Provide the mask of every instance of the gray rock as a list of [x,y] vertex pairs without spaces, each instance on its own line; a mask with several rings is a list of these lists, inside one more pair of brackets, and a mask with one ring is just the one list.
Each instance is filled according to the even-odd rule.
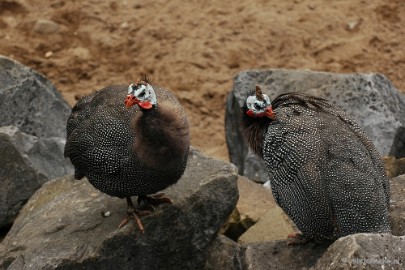
[[405,236],[405,199],[404,195],[405,185],[405,174],[400,176],[399,176],[390,180],[390,201],[389,218],[392,231],[392,234],[398,236]]
[[391,152],[398,156],[401,152],[399,149],[403,144],[405,121],[405,96],[397,91],[390,81],[381,74],[338,74],[321,72],[278,70],[252,70],[239,73],[235,78],[233,89],[228,95],[225,119],[226,131],[226,138],[231,162],[238,166],[240,174],[244,175],[253,180],[264,183],[268,178],[263,161],[259,158],[254,156],[243,141],[239,130],[241,109],[249,92],[258,84],[262,89],[272,100],[280,94],[288,92],[303,92],[327,99],[352,115],[373,141],[380,154],[387,155]]
[[33,27],[33,31],[40,34],[51,34],[59,31],[61,26],[53,21],[45,19],[38,19],[35,23]]
[[17,127],[11,126],[0,127],[0,220],[0,228],[11,226],[19,211],[27,201],[42,184],[51,179],[65,175],[73,172],[73,167],[69,161],[63,157],[64,139],[55,137],[49,138],[38,138],[19,131]]
[[238,264],[235,260],[236,256],[239,252],[240,246],[235,242],[223,235],[219,235],[213,242],[208,249],[207,254],[207,258],[204,270],[205,269],[208,270],[231,270],[238,269]]
[[239,261],[239,265],[238,269],[251,270],[291,269],[307,269],[315,264],[318,259],[320,258],[329,245],[325,243],[319,244],[312,242],[305,245],[288,245],[288,240],[279,240],[275,241],[262,243],[251,243],[240,246]]
[[394,138],[394,141],[391,148],[389,155],[396,157],[396,158],[405,157],[405,127],[402,127],[398,128]]
[[405,237],[399,237],[386,234],[354,234],[339,239],[333,243],[323,255],[312,269],[316,270],[333,269],[403,269],[405,263],[404,259],[405,241]]
[[58,137],[65,138],[66,134],[66,122],[70,114],[71,109],[50,81],[40,74],[29,68],[15,61],[0,55],[0,126],[14,125],[18,127],[22,132],[39,137]]
[[239,238],[237,242],[243,244],[247,243],[262,242],[270,242],[270,241],[286,239],[288,235],[294,233],[294,227],[293,223],[283,211],[280,207],[275,207],[268,210],[259,220],[259,221],[252,226],[243,234]]
[[[283,240],[241,244],[233,242],[226,238],[219,238],[214,241],[209,250],[207,269],[309,269],[403,269],[405,264],[403,253],[405,249],[405,199],[403,195],[405,188],[405,175],[391,179],[391,206],[389,216],[393,235],[383,234],[360,234],[350,235],[339,239],[329,247],[329,243],[316,243],[312,242],[302,246],[287,246],[288,240]],[[273,233],[274,225],[267,225],[255,237],[259,239],[265,236],[266,230]],[[260,224],[260,221],[252,227],[248,231]],[[242,189],[240,196],[244,197]],[[258,201],[263,200],[259,197]]]
[[141,235],[132,221],[119,230],[117,226],[126,214],[126,201],[99,192],[89,184],[87,180],[78,181],[69,176],[47,182],[30,200],[22,210],[10,231],[0,246],[0,268],[13,269],[179,269],[200,269],[204,267],[208,246],[214,239],[218,231],[234,208],[238,199],[237,174],[235,166],[225,162],[213,160],[192,149],[186,171],[178,183],[165,191],[175,204],[159,206],[155,212],[142,218],[146,233]]
[[405,158],[400,158],[398,159],[392,156],[384,156],[383,159],[385,170],[388,177],[391,178],[399,176],[405,174]]

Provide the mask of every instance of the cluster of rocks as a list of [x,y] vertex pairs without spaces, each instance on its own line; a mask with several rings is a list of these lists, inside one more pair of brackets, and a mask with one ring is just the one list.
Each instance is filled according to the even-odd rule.
[[70,112],[70,108],[56,89],[45,77],[29,68],[5,57],[0,57],[0,154],[0,229],[11,225],[21,208],[41,185],[47,181],[73,172],[73,168],[69,161],[64,159],[63,150],[65,142],[66,122]]
[[[146,231],[142,235],[132,223],[118,230],[118,225],[126,213],[126,201],[101,193],[84,180],[79,181],[72,178],[73,168],[63,156],[65,125],[71,109],[48,80],[36,72],[8,58],[0,57],[0,162],[0,229],[13,225],[0,245],[0,269],[171,269],[296,269],[307,268],[320,269],[381,268],[396,268],[404,264],[401,251],[405,249],[405,200],[400,192],[405,188],[405,174],[392,179],[390,219],[394,235],[358,234],[344,237],[333,243],[312,243],[302,246],[288,246],[287,235],[297,229],[274,201],[270,190],[247,178],[263,182],[267,181],[258,158],[252,155],[244,144],[237,128],[241,102],[247,91],[256,84],[261,85],[273,97],[282,90],[291,91],[300,87],[311,93],[334,99],[339,106],[354,101],[361,114],[351,113],[364,121],[359,121],[373,139],[380,141],[378,148],[383,154],[400,155],[401,151],[395,147],[401,144],[400,128],[405,126],[400,114],[405,112],[404,99],[382,75],[339,75],[327,73],[286,71],[282,70],[241,72],[235,79],[235,87],[228,98],[226,124],[227,136],[232,161],[239,166],[212,159],[192,147],[186,171],[178,183],[165,191],[174,201],[173,205],[160,206],[156,211],[142,219]],[[392,157],[386,159],[389,175],[393,177],[404,173],[403,160]],[[382,117],[388,117],[388,125],[381,121]]]

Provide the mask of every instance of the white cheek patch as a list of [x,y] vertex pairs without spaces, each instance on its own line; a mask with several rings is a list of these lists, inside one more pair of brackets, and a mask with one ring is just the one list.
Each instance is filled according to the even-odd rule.
[[246,102],[248,109],[250,109],[255,114],[264,112],[266,106],[266,102],[257,99],[256,96],[251,96],[247,98]]
[[129,85],[128,90],[128,94],[132,94],[133,93],[135,89],[135,85],[133,83]]
[[[145,85],[139,85],[137,89],[136,89],[134,94],[137,99],[142,100],[146,100],[149,95],[148,91],[146,91],[146,89]],[[144,93],[144,94],[142,97],[141,94],[143,91]]]
[[148,101],[149,102],[154,105],[157,104],[156,95],[154,90],[152,86],[148,84],[146,85],[141,85],[136,89],[134,94],[137,99],[144,102]]

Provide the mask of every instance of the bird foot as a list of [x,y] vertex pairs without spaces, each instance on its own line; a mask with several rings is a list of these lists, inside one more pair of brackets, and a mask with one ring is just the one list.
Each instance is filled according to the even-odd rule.
[[142,223],[139,217],[147,215],[151,213],[150,211],[139,211],[132,207],[128,207],[127,213],[127,217],[125,217],[119,225],[118,228],[122,228],[124,226],[132,219],[137,224],[138,228],[141,233],[144,233],[144,228]]
[[312,241],[312,239],[306,237],[300,232],[296,232],[288,234],[287,238],[290,239],[287,244],[289,246],[305,245],[308,243]]
[[136,224],[137,224],[138,228],[141,233],[144,233],[144,228],[142,223],[139,217],[147,215],[151,213],[150,211],[144,211],[135,209],[135,207],[130,197],[126,197],[127,205],[128,206],[127,211],[127,217],[119,224],[118,228],[123,228],[121,227],[125,226],[132,218]]
[[158,194],[150,196],[145,195],[141,196],[138,196],[137,202],[139,206],[142,200],[147,206],[148,207],[154,211],[156,206],[164,203],[173,204],[173,201],[164,194],[166,193],[158,193]]

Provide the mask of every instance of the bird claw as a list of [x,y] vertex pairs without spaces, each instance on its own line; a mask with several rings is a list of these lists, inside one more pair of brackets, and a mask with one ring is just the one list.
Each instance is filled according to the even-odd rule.
[[289,246],[305,245],[308,243],[312,241],[312,239],[306,237],[300,232],[296,232],[288,234],[287,238],[290,239],[287,244]]
[[144,232],[144,228],[142,223],[139,217],[144,216],[150,214],[152,210],[153,211],[155,210],[155,206],[162,203],[166,203],[173,204],[172,200],[167,197],[164,193],[160,193],[152,196],[142,195],[144,196],[138,196],[137,202],[139,206],[142,200],[151,211],[145,210],[137,210],[133,204],[133,203],[130,197],[126,197],[128,207],[127,212],[127,217],[119,224],[118,228],[122,228],[124,226],[132,219],[134,220],[138,227],[139,231],[143,234]]
[[136,210],[133,208],[129,208],[127,211],[127,217],[119,224],[118,228],[122,228],[124,226],[132,219],[134,220],[138,227],[139,231],[143,234],[144,232],[144,228],[139,216],[143,216],[148,214],[149,213],[151,212],[147,211],[140,211]]
[[144,228],[142,223],[139,217],[147,215],[151,213],[150,211],[140,210],[135,209],[135,208],[132,201],[130,197],[128,197],[126,198],[128,207],[127,212],[127,216],[122,221],[119,225],[118,228],[122,228],[124,226],[132,219],[134,220],[138,227],[138,228],[143,235],[144,231]]

